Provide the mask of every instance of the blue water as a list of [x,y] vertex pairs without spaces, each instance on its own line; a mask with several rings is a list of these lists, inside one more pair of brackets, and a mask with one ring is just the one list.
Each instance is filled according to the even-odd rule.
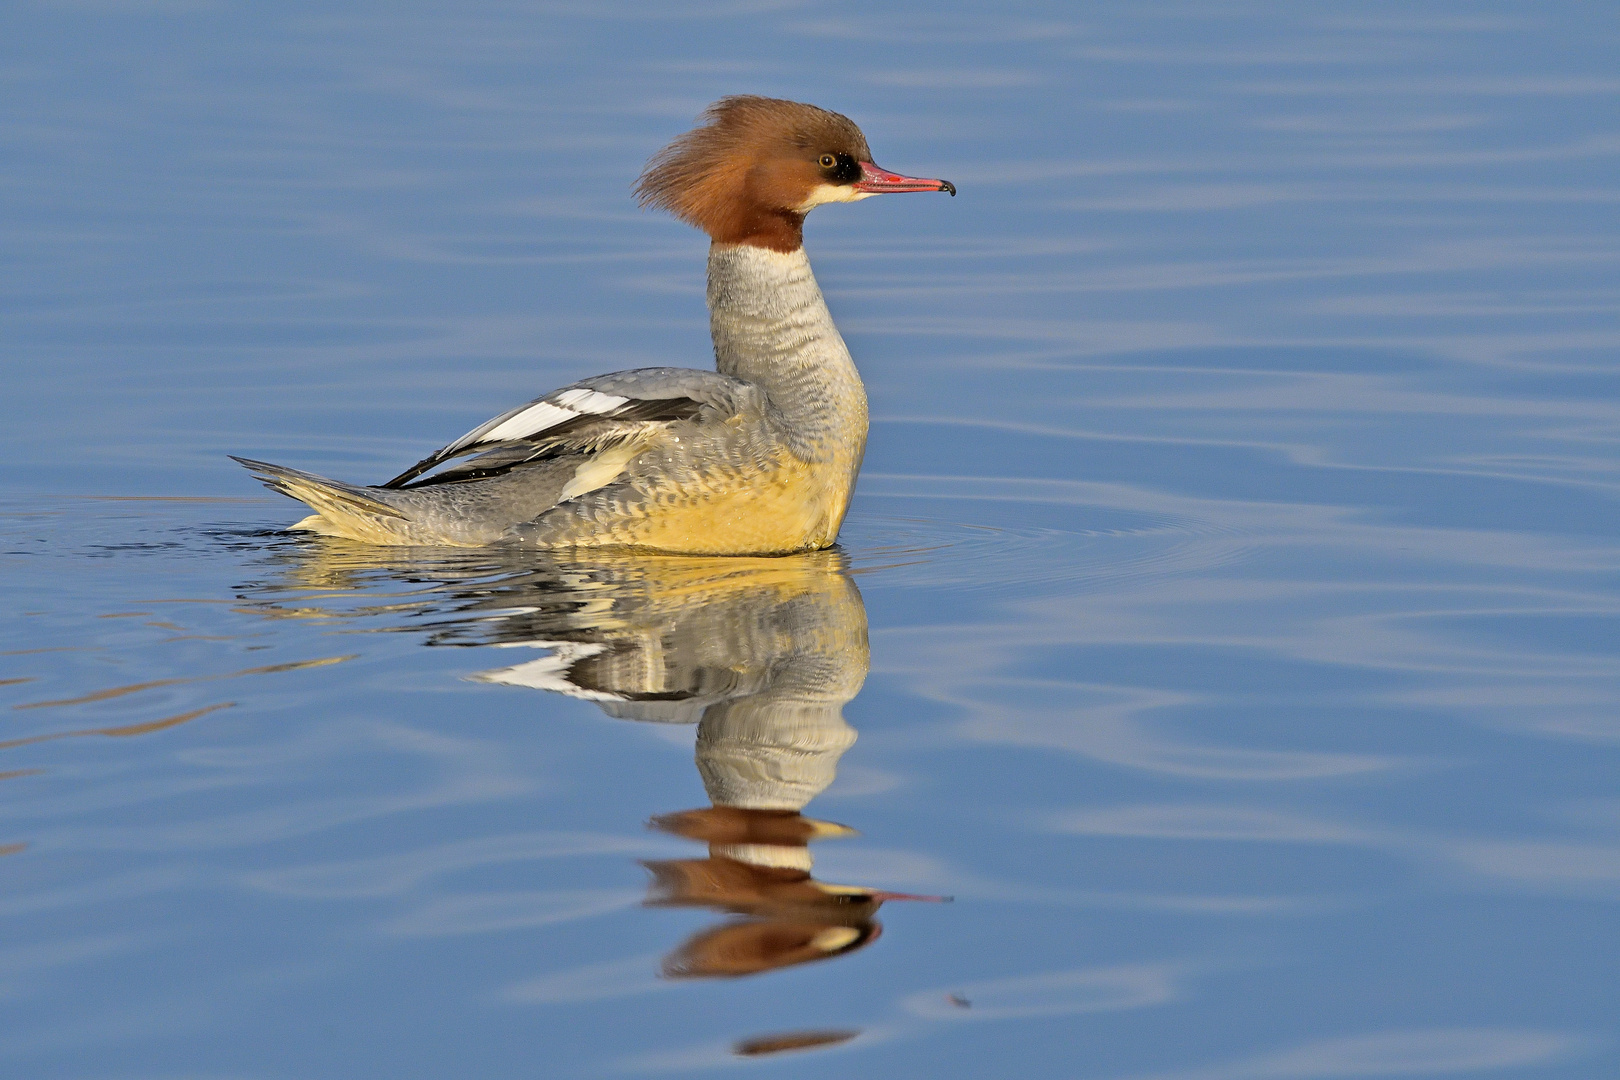
[[[1604,5],[1563,3],[715,4],[329,4],[93,0],[12,5],[0,18],[3,244],[0,709],[0,1054],[6,1075],[93,1079],[701,1075],[1237,1080],[1376,1077],[1592,1078],[1616,1073],[1620,1014],[1620,528],[1620,23]],[[375,482],[512,403],[607,369],[707,362],[702,236],[634,206],[628,188],[644,160],[718,96],[743,91],[810,100],[854,117],[885,167],[955,181],[959,198],[913,195],[816,211],[806,244],[872,396],[873,440],[840,553],[780,562],[568,564],[487,554],[371,552],[278,531],[301,511],[257,488],[227,452]],[[861,834],[744,852],[694,836],[749,737],[806,814]],[[806,882],[955,897],[953,903],[804,901]],[[797,679],[839,688],[801,709]]]

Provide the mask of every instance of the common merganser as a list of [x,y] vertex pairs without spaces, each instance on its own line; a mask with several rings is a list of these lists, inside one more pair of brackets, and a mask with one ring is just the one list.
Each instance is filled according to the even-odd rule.
[[710,235],[707,294],[717,371],[651,367],[588,378],[494,417],[379,487],[351,485],[277,465],[236,457],[271,489],[303,501],[317,512],[291,527],[375,544],[477,546],[518,544],[542,548],[634,547],[689,554],[780,554],[826,548],[836,541],[862,460],[868,426],[867,401],[859,375],[821,295],[801,243],[804,216],[817,206],[893,192],[956,191],[948,181],[903,176],[877,167],[861,130],[843,115],[798,102],[736,95],[713,104],[701,124],[652,157],[635,187],[641,205],[663,208]]

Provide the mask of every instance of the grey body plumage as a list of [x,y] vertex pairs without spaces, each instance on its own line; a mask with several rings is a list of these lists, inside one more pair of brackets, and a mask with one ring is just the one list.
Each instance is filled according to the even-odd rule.
[[711,234],[707,292],[717,371],[650,367],[584,379],[499,415],[379,486],[360,487],[249,459],[237,458],[272,489],[304,501],[317,511],[292,527],[371,543],[395,545],[528,545],[542,548],[633,547],[694,554],[782,554],[831,546],[845,516],[864,452],[868,421],[865,389],[828,310],[801,244],[802,217],[818,204],[853,201],[886,191],[949,190],[948,182],[898,176],[871,165],[864,137],[846,117],[799,103],[746,97],[724,99],[705,114],[709,123],[679,139],[651,162],[638,188],[644,203],[663,206]]
[[[802,251],[784,254],[747,246],[716,246],[710,251],[708,295],[718,371],[674,368],[634,369],[581,380],[492,419],[382,486],[360,487],[257,461],[238,459],[274,489],[308,501],[320,512],[301,527],[385,543],[466,545],[529,544],[543,547],[640,546],[671,550],[774,552],[823,547],[835,537],[865,446],[867,419],[865,391]],[[717,521],[712,506],[776,483],[805,496],[723,509]],[[725,527],[731,538],[693,535]]]

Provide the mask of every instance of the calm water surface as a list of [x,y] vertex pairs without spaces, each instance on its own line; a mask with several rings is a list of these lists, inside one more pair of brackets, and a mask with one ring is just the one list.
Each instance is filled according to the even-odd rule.
[[[0,973],[6,1075],[87,1078],[525,1077],[686,1074],[1221,1080],[1387,1077],[1593,1078],[1617,1072],[1620,872],[1620,274],[1620,25],[1603,5],[1502,3],[1178,4],[280,4],[91,0],[13,5],[3,17],[3,316]],[[510,404],[601,370],[708,361],[701,236],[634,208],[627,189],[644,158],[731,91],[809,99],[857,118],[886,167],[955,180],[960,198],[909,196],[817,211],[807,245],[874,402],[866,470],[840,550],[787,560],[561,559],[483,552],[377,551],[280,532],[298,514],[224,459],[232,451],[360,481],[380,479]]]

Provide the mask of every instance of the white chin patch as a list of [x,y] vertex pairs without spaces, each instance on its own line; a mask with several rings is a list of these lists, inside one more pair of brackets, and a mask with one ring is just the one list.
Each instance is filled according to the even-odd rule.
[[821,184],[811,190],[808,197],[797,208],[798,212],[805,213],[818,206],[829,203],[859,201],[875,193],[858,191],[852,185],[841,185]]

